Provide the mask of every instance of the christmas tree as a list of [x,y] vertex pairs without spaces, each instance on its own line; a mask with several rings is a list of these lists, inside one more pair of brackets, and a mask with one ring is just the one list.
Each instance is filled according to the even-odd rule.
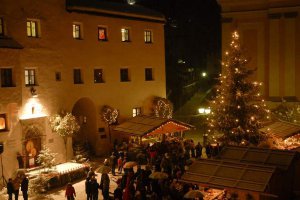
[[258,131],[262,126],[262,122],[268,118],[269,110],[266,109],[266,105],[260,93],[260,87],[262,83],[250,81],[249,77],[255,70],[247,68],[248,59],[244,55],[239,40],[239,34],[235,31],[232,35],[232,39],[229,51],[225,52],[225,57],[222,63],[223,67],[222,73],[219,78],[219,84],[215,87],[216,96],[210,101],[211,111],[212,109],[211,115],[207,118],[208,122],[208,133],[210,137],[211,135],[216,142],[221,142],[226,144],[239,145],[246,145],[250,144],[257,145],[266,138]]

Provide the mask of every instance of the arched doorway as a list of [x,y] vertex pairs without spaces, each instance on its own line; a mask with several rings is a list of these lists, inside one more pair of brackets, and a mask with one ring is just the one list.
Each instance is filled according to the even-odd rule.
[[30,125],[25,133],[25,135],[23,143],[23,151],[25,155],[25,157],[23,165],[24,168],[30,168],[34,167],[38,165],[37,160],[37,156],[39,153],[41,149],[41,135],[42,137],[41,131],[38,127],[34,125]]
[[73,143],[77,144],[75,143],[87,144],[92,147],[96,144],[97,139],[96,141],[97,135],[96,137],[97,129],[97,116],[96,107],[94,103],[91,99],[87,98],[81,98],[75,103],[73,107],[72,114],[78,118],[79,120],[80,126],[80,130],[78,134],[74,135],[73,139]]

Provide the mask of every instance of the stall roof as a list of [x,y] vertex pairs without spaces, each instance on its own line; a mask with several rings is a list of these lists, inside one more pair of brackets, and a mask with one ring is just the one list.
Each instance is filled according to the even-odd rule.
[[287,122],[281,121],[276,121],[276,122],[271,124],[271,125],[266,126],[260,129],[261,132],[265,133],[269,133],[273,134],[278,137],[284,139],[288,138],[289,137],[294,135],[295,134],[300,132],[300,126],[298,125]]
[[248,190],[262,193],[266,193],[267,187],[276,169],[275,167],[267,166],[257,166],[234,162],[229,162],[218,160],[204,159],[200,159],[193,163],[182,177],[181,181],[185,182],[189,182],[205,185],[216,188],[231,188],[243,190]]
[[17,49],[21,49],[24,47],[17,42],[17,41],[12,38],[4,36],[0,36],[0,48],[6,48]]
[[232,161],[237,161],[243,163],[248,163],[260,165],[271,166],[277,167],[280,169],[287,170],[290,166],[297,155],[298,153],[294,151],[282,150],[273,149],[269,149],[253,147],[249,147],[229,146],[225,146],[222,150],[219,155],[219,158],[221,158],[221,160]]
[[171,119],[160,118],[153,116],[141,115],[137,115],[139,116],[134,117],[119,125],[114,128],[115,131],[118,131],[130,134],[130,135],[139,136],[151,135],[155,134],[170,133],[184,131],[190,130],[191,129],[195,127],[193,126],[177,120]]

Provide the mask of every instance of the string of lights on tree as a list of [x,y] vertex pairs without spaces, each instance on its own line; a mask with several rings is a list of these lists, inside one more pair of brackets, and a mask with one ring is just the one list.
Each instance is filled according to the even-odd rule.
[[165,118],[169,119],[172,118],[173,112],[173,107],[172,103],[168,100],[164,98],[162,98],[158,97],[154,99],[154,113],[156,117]]
[[118,110],[107,105],[103,106],[103,107],[101,111],[102,118],[104,121],[106,123],[110,125],[116,123],[117,121],[117,117],[118,119],[119,114]]
[[238,31],[232,32],[232,39],[229,51],[225,52],[224,60],[222,63],[222,73],[219,77],[219,83],[215,89],[216,95],[210,102],[210,106],[212,110],[211,115],[207,118],[208,126],[208,132],[209,134],[215,142],[221,142],[236,145],[250,145],[248,144],[258,145],[265,137],[259,130],[265,120],[268,120],[270,111],[267,109],[266,104],[260,92],[261,83],[256,81],[251,82],[248,76],[252,75],[255,69],[246,68],[249,61],[243,54],[243,51],[240,44]]

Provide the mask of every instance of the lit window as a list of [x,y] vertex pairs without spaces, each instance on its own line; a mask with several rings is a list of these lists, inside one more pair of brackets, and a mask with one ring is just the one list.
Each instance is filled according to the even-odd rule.
[[152,68],[146,68],[145,71],[145,80],[148,81],[152,81],[153,79]]
[[152,32],[148,30],[147,30],[145,31],[144,32],[144,39],[145,43],[152,43]]
[[2,35],[3,37],[4,33],[4,23],[3,18],[0,18],[0,35]]
[[127,68],[123,68],[121,69],[120,70],[120,78],[121,82],[125,82],[129,81],[129,76],[128,69]]
[[33,20],[27,20],[27,36],[30,37],[38,37],[38,22]]
[[135,107],[137,108],[133,108],[133,117],[137,116],[141,114],[141,107]]
[[98,27],[98,40],[103,41],[107,41],[107,29],[104,27]]
[[94,69],[94,83],[103,83],[104,82],[103,77],[103,70],[101,69]]
[[25,84],[26,86],[35,85],[35,69],[25,69]]
[[12,70],[11,68],[1,68],[1,87],[12,87],[13,85]]
[[82,32],[81,28],[81,25],[79,24],[73,24],[73,38],[76,39],[82,39],[81,30]]
[[128,42],[129,40],[129,29],[122,28],[121,30],[122,38],[122,42]]
[[82,84],[83,83],[81,75],[81,69],[74,69],[73,73],[74,79],[74,84]]

